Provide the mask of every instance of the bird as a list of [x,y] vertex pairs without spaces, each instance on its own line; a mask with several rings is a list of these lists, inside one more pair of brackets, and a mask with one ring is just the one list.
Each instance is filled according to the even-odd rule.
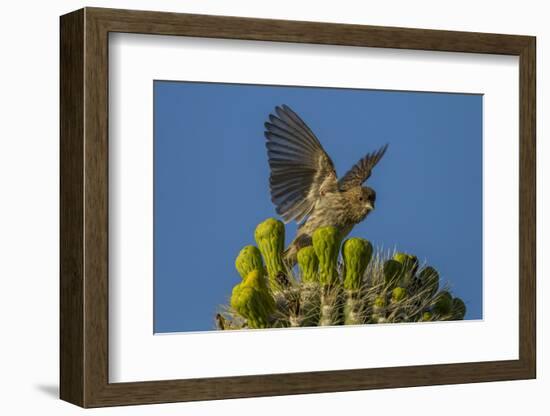
[[290,267],[296,265],[297,253],[301,248],[312,245],[312,234],[319,227],[331,226],[337,228],[340,239],[346,238],[355,225],[361,222],[375,209],[376,193],[374,189],[362,185],[371,175],[373,168],[382,159],[389,145],[384,145],[377,150],[366,154],[339,179],[332,160],[323,148],[318,138],[303,120],[286,104],[275,106],[275,110],[268,116],[264,133],[270,171],[269,182],[271,200],[275,206],[276,211],[285,224],[294,220],[299,224],[295,237],[284,252],[284,259]]

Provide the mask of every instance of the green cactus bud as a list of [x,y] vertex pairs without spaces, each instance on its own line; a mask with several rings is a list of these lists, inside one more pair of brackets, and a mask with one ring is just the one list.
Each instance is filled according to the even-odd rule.
[[264,269],[261,254],[258,248],[252,245],[248,245],[243,248],[239,253],[237,257],[235,262],[235,266],[238,272],[243,279],[253,270],[259,270],[263,271]]
[[463,320],[466,313],[466,306],[462,299],[458,298],[454,298],[452,302],[451,313],[453,321],[454,320]]
[[436,300],[433,306],[433,311],[440,316],[448,315],[451,311],[453,300],[451,294],[447,291],[442,291],[437,295]]
[[437,292],[439,288],[439,274],[436,269],[430,266],[426,266],[420,273],[419,276],[422,288],[428,290],[428,296],[433,297]]
[[235,309],[236,309],[233,303],[235,300],[236,302],[238,298],[240,293],[241,285],[242,282],[235,285],[232,290],[231,299],[231,306]]
[[417,257],[409,254],[399,252],[394,254],[393,260],[397,261],[402,264],[402,269],[401,274],[399,278],[400,282],[399,282],[402,286],[407,287],[411,284],[414,277],[418,269],[418,261]]
[[321,227],[316,229],[312,236],[313,246],[319,262],[319,280],[322,285],[333,285],[338,281],[337,268],[337,263],[340,241],[338,230],[334,227]]
[[297,254],[297,259],[299,267],[301,274],[302,281],[308,283],[313,282],[317,280],[317,274],[318,266],[319,262],[313,246],[308,246],[299,250]]
[[402,301],[406,297],[407,293],[407,291],[405,288],[401,287],[397,287],[392,290],[392,302],[395,303]]
[[373,249],[372,245],[369,241],[359,238],[350,238],[343,243],[342,250],[345,271],[344,274],[344,287],[348,290],[357,290],[361,287],[364,273],[372,257]]
[[422,322],[427,322],[432,320],[433,318],[433,314],[431,312],[427,311],[423,312],[421,319]]
[[394,254],[393,259],[401,263],[405,268],[409,269],[413,269],[418,266],[418,260],[416,256],[405,253],[398,252]]
[[385,279],[385,283],[387,287],[391,288],[395,286],[398,281],[402,271],[402,267],[403,267],[401,263],[395,260],[387,260],[384,264],[383,271]]
[[276,280],[279,273],[285,273],[285,268],[282,258],[282,254],[284,249],[285,235],[284,223],[273,218],[269,218],[257,226],[255,232],[255,239],[259,249],[261,251],[270,281],[276,287]]
[[258,270],[252,270],[245,278],[242,282],[234,287],[231,298],[231,306],[242,316],[247,319],[248,328],[265,328],[270,326],[270,316],[275,309],[275,302],[268,288],[264,277],[262,271]]
[[374,309],[378,311],[386,307],[386,297],[384,296],[377,296],[374,301]]

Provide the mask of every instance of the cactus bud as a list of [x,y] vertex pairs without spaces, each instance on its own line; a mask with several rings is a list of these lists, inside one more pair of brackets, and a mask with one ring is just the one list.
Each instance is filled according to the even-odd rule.
[[322,285],[333,285],[338,281],[337,270],[337,262],[340,242],[338,230],[334,227],[321,227],[316,229],[312,236],[313,246],[319,262],[319,279]]
[[383,293],[374,299],[372,310],[372,314],[370,320],[371,323],[381,323],[385,322],[386,314],[386,310],[387,302],[386,297]]
[[236,302],[239,296],[239,294],[241,287],[242,282],[235,285],[232,290],[231,299],[231,306],[235,309],[236,309],[233,303],[234,301]]
[[428,296],[433,297],[437,292],[439,288],[439,274],[436,269],[430,266],[426,266],[420,273],[419,276],[422,288],[428,290]]
[[394,254],[393,259],[398,262],[402,264],[402,271],[400,277],[400,284],[406,287],[410,285],[417,271],[418,267],[418,260],[416,256],[411,255],[404,253],[398,253],[400,252]]
[[395,260],[388,260],[384,263],[383,270],[385,279],[385,283],[387,287],[394,287],[397,283],[401,274],[402,268],[402,264]]
[[263,257],[270,280],[273,284],[280,273],[285,273],[285,269],[282,257],[282,253],[284,249],[285,235],[284,223],[273,218],[269,218],[257,226],[255,232],[255,239],[259,249]]
[[397,287],[392,290],[392,302],[395,303],[402,301],[406,297],[407,293],[406,289],[401,287]]
[[438,294],[435,302],[433,306],[433,311],[440,316],[448,315],[451,311],[453,300],[451,294],[447,291],[443,291]]
[[453,320],[463,320],[466,313],[466,306],[462,299],[458,298],[454,298],[452,302],[451,314]]
[[248,245],[243,248],[239,253],[237,257],[235,262],[235,266],[238,272],[243,280],[252,270],[259,270],[263,271],[264,269],[260,251],[256,246]]
[[345,268],[344,277],[344,287],[348,290],[357,290],[361,287],[364,273],[372,257],[373,250],[372,245],[369,241],[359,238],[350,238],[344,242],[342,249],[342,254]]
[[241,307],[240,297],[241,287],[241,283],[237,284],[233,287],[231,296],[230,300],[230,304],[232,308],[236,311],[242,316],[244,317],[245,315],[243,307]]
[[418,266],[418,260],[416,256],[404,253],[399,252],[394,254],[393,259],[401,263],[404,267],[404,268],[414,270],[415,273]]
[[431,321],[433,318],[432,312],[426,311],[424,312],[423,312],[422,316],[420,320],[420,321],[425,322]]
[[297,259],[299,267],[301,274],[302,281],[308,283],[316,281],[317,279],[318,259],[315,253],[315,249],[311,246],[307,246],[299,250],[297,254]]
[[242,282],[234,287],[231,298],[231,306],[242,316],[247,319],[248,328],[265,328],[269,326],[269,319],[275,308],[275,302],[266,284],[262,271],[258,270],[252,270],[245,278]]
[[382,309],[386,307],[386,300],[385,296],[379,296],[375,298],[374,303],[374,308],[376,311],[380,311]]

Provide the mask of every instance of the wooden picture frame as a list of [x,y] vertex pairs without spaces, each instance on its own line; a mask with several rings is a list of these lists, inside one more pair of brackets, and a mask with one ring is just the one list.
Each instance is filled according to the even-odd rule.
[[[62,399],[83,407],[93,407],[327,392],[536,378],[536,274],[536,231],[535,64],[536,42],[534,37],[524,36],[321,23],[92,8],[86,8],[62,16],[60,21],[61,39],[60,63],[61,71],[60,112],[61,153],[60,330],[60,395]],[[509,55],[519,56],[520,74],[520,140],[519,144],[520,166],[519,196],[520,200],[519,339],[519,359],[515,360],[298,373],[123,383],[109,383],[108,374],[108,105],[108,36],[110,32],[271,41]]]

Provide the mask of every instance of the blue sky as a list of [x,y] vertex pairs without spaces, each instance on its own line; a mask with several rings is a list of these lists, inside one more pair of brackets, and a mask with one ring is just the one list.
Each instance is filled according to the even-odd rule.
[[[367,183],[377,191],[377,209],[362,223],[356,226],[350,235],[367,238],[377,247],[412,253],[437,268],[443,281],[449,281],[454,294],[464,299],[468,309],[466,319],[480,319],[482,308],[482,96],[478,95],[226,84],[154,81],[154,331],[161,332],[212,330],[218,305],[227,303],[232,287],[241,280],[234,268],[234,259],[242,246],[253,243],[254,228],[261,221],[276,214],[270,199],[268,183],[269,174],[263,124],[276,105],[287,104],[302,117],[315,133],[334,162],[338,174],[342,175],[365,154],[389,142],[389,149]],[[295,223],[287,226],[287,243],[295,236]]]

